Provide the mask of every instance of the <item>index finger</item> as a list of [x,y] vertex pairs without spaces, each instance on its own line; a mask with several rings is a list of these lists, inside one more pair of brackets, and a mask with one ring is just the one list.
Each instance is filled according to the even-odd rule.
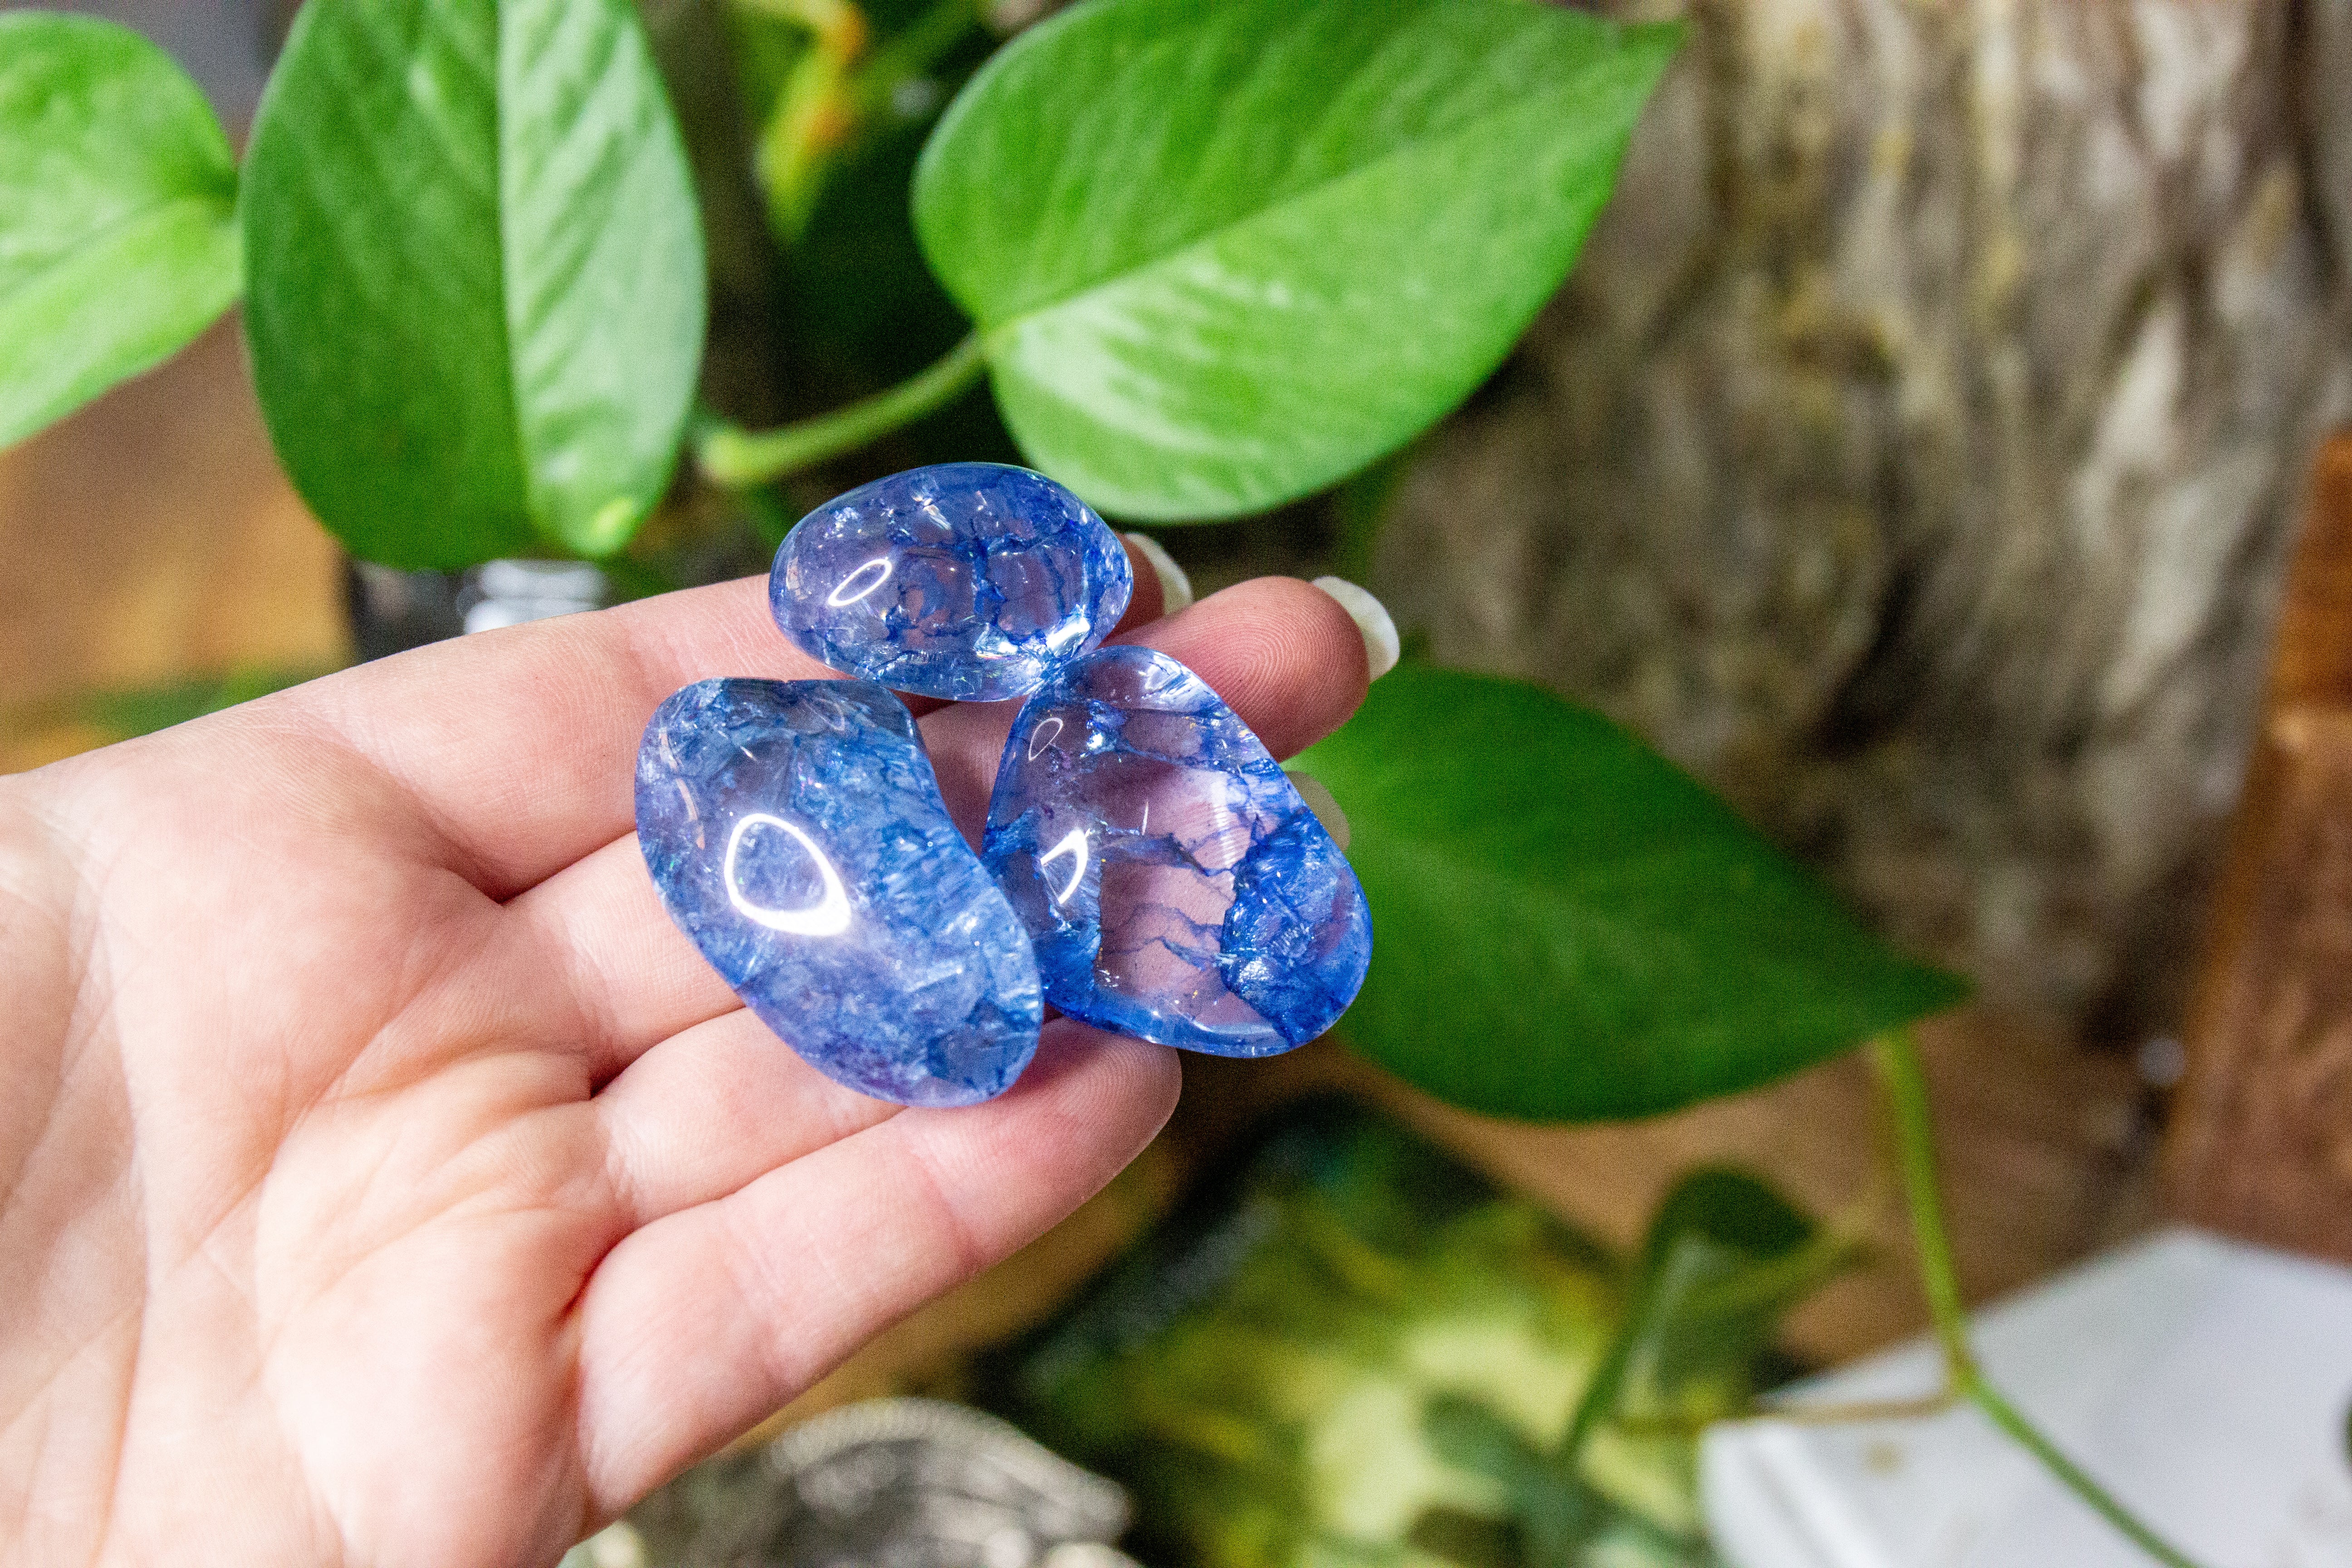
[[[634,825],[634,759],[647,719],[665,696],[706,678],[825,679],[838,676],[786,640],[769,614],[765,577],[750,577],[597,611],[507,627],[436,644],[328,677],[267,701],[323,727],[397,785],[416,814],[410,826],[435,846],[437,857],[494,900],[506,900],[630,831]],[[1160,602],[1158,573],[1129,544],[1137,581],[1135,619],[1156,614]],[[940,705],[919,697],[908,701],[919,715]]]
[[768,615],[763,578],[745,579],[452,639],[331,676],[284,695],[296,710],[320,723],[399,785],[452,867],[488,895],[503,900],[629,830],[634,816],[634,759],[646,719],[662,699],[684,684],[716,676],[820,679],[835,674],[786,642]]

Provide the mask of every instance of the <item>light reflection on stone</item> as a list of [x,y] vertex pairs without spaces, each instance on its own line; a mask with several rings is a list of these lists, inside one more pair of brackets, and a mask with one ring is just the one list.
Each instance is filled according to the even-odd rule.
[[819,1070],[858,1091],[907,1104],[954,1106],[989,1098],[1011,1085],[1034,1053],[1043,1011],[1030,940],[949,816],[911,714],[895,696],[867,681],[706,680],[672,694],[653,715],[639,752],[635,804],[640,847],[668,912],[755,1014]]
[[1047,1002],[1065,1012],[1123,1034],[1216,1054],[1254,1058],[1286,1050],[1328,1029],[1353,998],[1370,963],[1371,927],[1360,888],[1345,858],[1265,748],[1198,677],[1174,659],[1142,647],[1107,647],[1062,669],[1024,706],[1008,741],[992,803],[982,856],[1032,934]]
[[777,624],[795,645],[825,664],[899,690],[953,700],[1001,700],[1028,693],[1054,667],[1098,645],[1123,615],[1132,593],[1132,570],[1124,547],[1098,516],[1064,488],[1027,469],[995,464],[957,463],[914,469],[855,489],[807,514],[783,541],[770,576],[770,601]]
[[[752,812],[738,819],[730,836],[723,864],[722,881],[733,907],[747,918],[772,930],[804,936],[833,936],[846,931],[852,920],[852,911],[844,883],[824,850],[795,822],[764,812]],[[823,884],[818,901],[798,909],[775,909],[754,901],[743,891],[739,876],[739,858],[745,833],[759,826],[771,826],[790,835],[814,860]]]

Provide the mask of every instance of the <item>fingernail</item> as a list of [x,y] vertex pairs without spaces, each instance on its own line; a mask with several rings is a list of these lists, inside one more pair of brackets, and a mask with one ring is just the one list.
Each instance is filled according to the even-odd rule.
[[1134,545],[1150,565],[1160,585],[1163,602],[1162,615],[1171,615],[1187,607],[1194,602],[1193,591],[1186,574],[1160,544],[1148,535],[1139,532],[1122,534],[1123,539]]
[[1311,584],[1326,593],[1342,606],[1358,626],[1365,643],[1370,678],[1376,679],[1395,667],[1400,656],[1400,640],[1392,617],[1380,600],[1365,589],[1341,578],[1328,575],[1314,579]]
[[1349,847],[1350,833],[1348,819],[1328,787],[1312,775],[1302,771],[1286,770],[1286,775],[1318,822],[1324,826],[1339,848],[1344,851]]

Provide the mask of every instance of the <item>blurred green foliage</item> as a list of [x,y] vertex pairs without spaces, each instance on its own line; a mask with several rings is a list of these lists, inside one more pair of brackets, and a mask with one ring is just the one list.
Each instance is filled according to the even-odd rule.
[[[1395,1125],[1336,1101],[1286,1118],[1223,1180],[1195,1198],[1055,1325],[1005,1357],[992,1379],[995,1402],[1061,1450],[1127,1483],[1139,1500],[1139,1549],[1150,1562],[1208,1568],[1287,1568],[1307,1564],[1696,1564],[1706,1562],[1696,1501],[1695,1440],[1698,1423],[1746,1408],[1769,1326],[1796,1293],[1758,1287],[1758,1268],[1803,1250],[1813,1226],[1746,1178],[1698,1178],[1669,1198],[1644,1258],[1624,1264]],[[1694,1233],[1721,1245],[1706,1289],[1745,1294],[1738,1331],[1690,1292],[1661,1295],[1654,1257],[1675,1258]],[[1774,1226],[1755,1224],[1757,1204],[1774,1205]]]
[[234,213],[237,173],[227,141],[200,91],[162,51],[134,33],[88,18],[33,10],[0,15],[0,447],[30,434],[182,347],[226,310],[237,294],[240,262]]

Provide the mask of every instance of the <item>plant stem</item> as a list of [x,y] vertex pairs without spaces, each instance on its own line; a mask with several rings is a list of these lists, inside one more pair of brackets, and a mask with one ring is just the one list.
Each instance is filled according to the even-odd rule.
[[[1565,1474],[1575,1476],[1592,1436],[1615,1410],[1629,1369],[1633,1343],[1642,1324],[1630,1317],[1613,1339],[1573,1412],[1569,1428],[1556,1450],[1555,1462]],[[1630,1304],[1633,1312],[1641,1312],[1648,1303],[1639,1301]]]
[[819,46],[847,58],[863,51],[870,31],[863,13],[849,0],[737,0],[742,9],[807,27]]
[[770,482],[856,448],[945,407],[979,381],[986,366],[980,335],[975,332],[934,363],[896,387],[830,413],[766,432],[753,433],[719,423],[699,436],[697,447],[698,463],[705,478],[719,487],[734,489]]
[[925,13],[876,50],[858,86],[870,109],[887,101],[892,88],[929,70],[980,25],[980,7],[976,0],[937,0]]
[[780,243],[789,249],[803,240],[834,168],[873,120],[889,110],[897,91],[929,70],[979,27],[978,0],[937,0],[924,15],[868,53],[874,40],[869,20],[851,0],[734,0],[740,10],[798,25],[809,33],[808,46],[789,69],[755,141],[754,173],[767,199],[771,226]]
[[1966,1335],[1966,1318],[1947,1233],[1937,1172],[1924,1074],[1911,1036],[1899,1029],[1873,1042],[1874,1063],[1895,1120],[1896,1145],[1900,1174],[1931,1318],[1945,1362],[1958,1384],[1961,1372],[1974,1372],[1975,1361]]
[[1898,1157],[1925,1291],[1951,1392],[1973,1404],[1993,1423],[2036,1458],[2051,1475],[2152,1558],[2170,1568],[2199,1568],[2199,1564],[2160,1537],[2063,1453],[1987,1380],[1970,1347],[1937,1180],[1926,1085],[1916,1046],[1907,1030],[1896,1030],[1872,1042],[1874,1064],[1895,1119]]

